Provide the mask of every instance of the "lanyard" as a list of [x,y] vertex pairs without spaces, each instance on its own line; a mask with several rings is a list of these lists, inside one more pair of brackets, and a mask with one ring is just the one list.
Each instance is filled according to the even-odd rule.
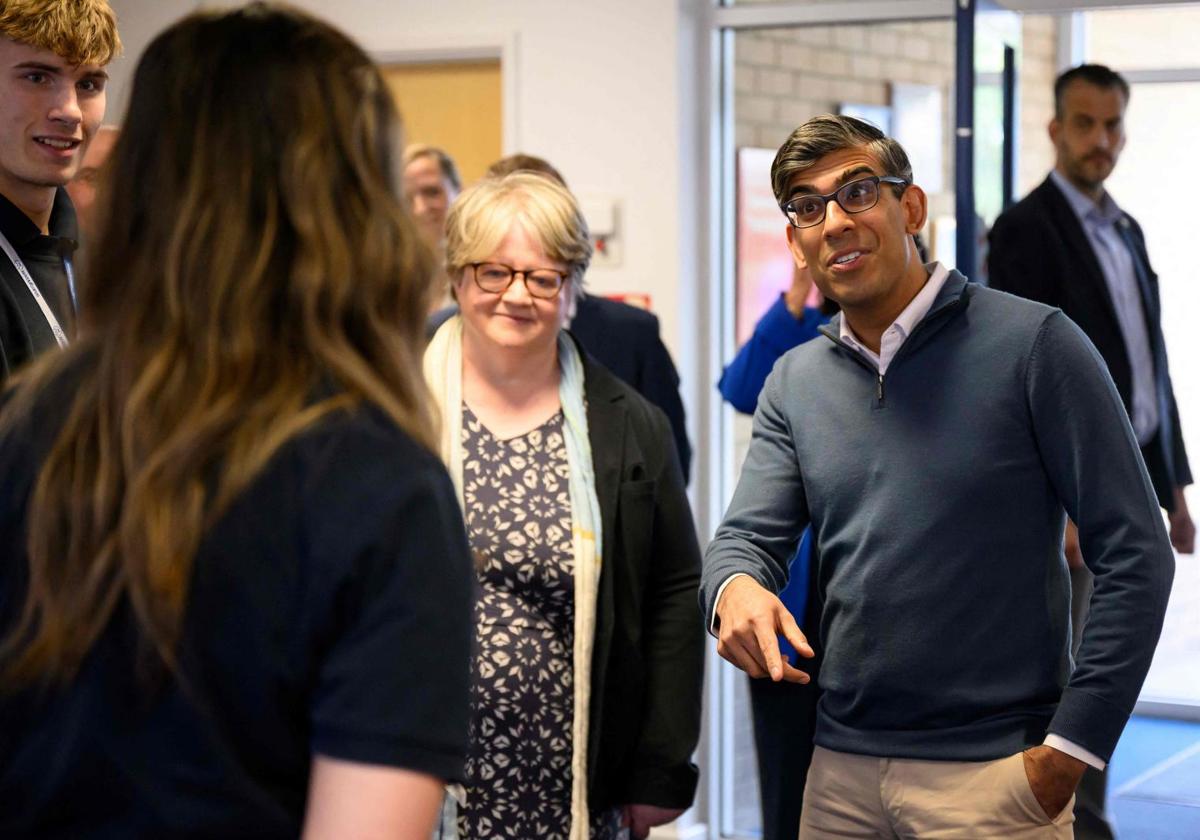
[[[67,347],[68,340],[59,322],[35,282],[27,268],[5,235],[0,231],[0,247],[7,256],[21,277],[40,308],[57,341],[59,347]],[[69,282],[73,280],[71,268],[69,262],[67,267]]]

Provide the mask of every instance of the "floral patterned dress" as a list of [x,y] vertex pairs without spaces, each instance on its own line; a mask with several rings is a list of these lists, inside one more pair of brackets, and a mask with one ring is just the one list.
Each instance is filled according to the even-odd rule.
[[[480,585],[475,611],[477,639],[466,777],[467,800],[460,812],[458,829],[462,838],[541,838],[566,840],[570,825],[572,770],[574,584],[569,473],[561,412],[530,432],[503,441],[493,436],[464,404],[463,411],[463,484],[468,536],[475,556]],[[616,810],[593,815],[590,835],[598,840],[617,834]]]

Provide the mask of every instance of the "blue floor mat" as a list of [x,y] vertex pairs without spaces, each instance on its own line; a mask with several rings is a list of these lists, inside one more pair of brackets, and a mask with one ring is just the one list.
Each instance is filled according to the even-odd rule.
[[1200,840],[1200,724],[1139,717],[1135,716],[1130,721],[1114,754],[1110,769],[1108,805],[1117,840]]
[[1177,753],[1114,791],[1115,796],[1133,799],[1155,801],[1167,804],[1200,808],[1200,742]]
[[1176,806],[1155,802],[1133,800],[1121,798],[1110,803],[1111,807],[1113,826],[1117,840],[1197,840],[1200,836],[1200,809],[1196,808]]

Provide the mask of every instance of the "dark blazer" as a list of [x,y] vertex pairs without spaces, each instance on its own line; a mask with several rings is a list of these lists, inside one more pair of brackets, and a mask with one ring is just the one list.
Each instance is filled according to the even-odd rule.
[[602,524],[602,552],[593,658],[588,755],[589,803],[593,809],[632,803],[684,809],[692,804],[699,773],[690,760],[699,739],[705,632],[694,611],[700,572],[700,551],[667,417],[585,352],[584,363],[588,424]]
[[[1063,193],[1049,177],[1020,202],[1002,213],[989,233],[988,282],[991,287],[1060,308],[1086,333],[1103,357],[1128,412],[1132,406],[1132,372],[1113,303],[1099,263],[1085,231]],[[1167,378],[1169,418],[1164,418],[1159,433],[1141,450],[1160,504],[1168,510],[1174,509],[1174,488],[1192,483],[1190,467],[1180,428],[1178,411],[1167,371],[1161,373]],[[1152,339],[1155,333],[1161,333],[1157,275],[1151,270],[1142,230],[1135,220],[1126,214],[1138,254],[1149,275],[1152,299],[1142,301]],[[1163,440],[1163,428],[1170,429],[1169,439]]]
[[592,295],[583,295],[569,329],[586,350],[602,364],[651,402],[663,410],[670,422],[685,484],[690,476],[691,447],[687,437],[685,412],[679,392],[680,379],[669,353],[661,340],[658,318],[651,313],[627,304]]

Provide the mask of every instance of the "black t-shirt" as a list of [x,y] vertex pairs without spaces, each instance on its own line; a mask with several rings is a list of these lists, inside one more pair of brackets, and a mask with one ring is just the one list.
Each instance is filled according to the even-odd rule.
[[[69,688],[45,694],[0,695],[0,837],[296,837],[302,824],[312,754],[406,768],[445,778],[460,778],[465,754],[471,643],[471,566],[461,515],[450,480],[440,462],[372,408],[332,416],[286,445],[205,537],[196,557],[179,650],[180,676],[148,694],[131,666],[138,639],[128,608],[120,609]],[[31,481],[62,414],[61,405],[43,398],[50,407],[0,440],[0,631],[10,628],[27,579],[24,523]]]
[[[67,265],[75,253],[78,237],[75,211],[65,189],[58,188],[49,222],[49,235],[43,235],[36,225],[5,197],[0,194],[0,228],[23,262],[66,334],[73,335],[74,309],[68,279]],[[8,256],[0,250],[0,384],[9,375],[39,354],[57,347],[57,341],[46,317]]]

